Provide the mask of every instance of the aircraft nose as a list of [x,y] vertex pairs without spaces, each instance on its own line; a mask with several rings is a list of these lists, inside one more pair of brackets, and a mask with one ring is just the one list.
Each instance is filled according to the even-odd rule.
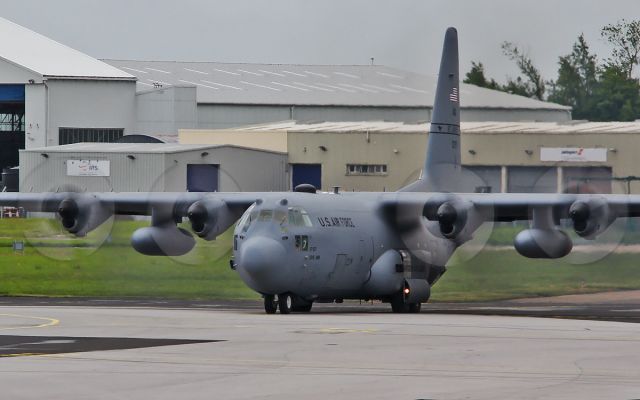
[[285,267],[286,253],[284,246],[276,240],[266,237],[255,237],[249,239],[243,244],[241,249],[240,266],[249,274],[255,278],[264,276],[274,271]]

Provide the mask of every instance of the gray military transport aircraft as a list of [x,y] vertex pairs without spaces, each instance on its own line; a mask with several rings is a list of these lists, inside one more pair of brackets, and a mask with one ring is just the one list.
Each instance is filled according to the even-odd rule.
[[617,217],[640,217],[640,196],[555,194],[460,193],[467,180],[460,163],[459,73],[457,31],[451,27],[446,31],[425,161],[420,179],[397,192],[319,193],[312,185],[300,185],[292,192],[232,193],[0,193],[0,205],[22,207],[31,211],[55,212],[68,232],[81,236],[98,227],[113,215],[151,215],[151,224],[134,232],[130,242],[137,252],[153,256],[175,256],[187,254],[196,244],[191,233],[177,226],[185,217],[190,221],[192,231],[203,240],[213,240],[239,219],[234,231],[232,267],[248,286],[264,297],[264,308],[267,313],[299,311],[310,311],[313,302],[340,302],[344,299],[375,299],[391,303],[393,312],[420,312],[421,304],[429,299],[431,287],[445,271],[445,265],[457,247],[470,240],[474,232],[485,222],[498,221],[531,220],[530,227],[516,235],[514,246],[521,255],[532,258],[561,258],[572,250],[572,241],[559,225],[561,219],[570,219],[578,236],[592,239],[609,227]]

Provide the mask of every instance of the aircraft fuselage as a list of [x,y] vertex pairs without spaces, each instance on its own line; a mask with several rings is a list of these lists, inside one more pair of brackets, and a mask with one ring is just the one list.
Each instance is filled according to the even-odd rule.
[[[451,242],[430,233],[426,226],[429,222],[423,221],[422,225],[407,232],[399,232],[391,227],[379,210],[379,194],[326,194],[292,193],[279,199],[273,198],[260,201],[246,211],[236,226],[234,233],[234,265],[242,280],[252,289],[264,295],[289,293],[311,301],[350,299],[387,299],[399,291],[406,278],[422,278],[432,283],[444,272],[444,266],[454,249]],[[372,278],[384,282],[373,284]]]

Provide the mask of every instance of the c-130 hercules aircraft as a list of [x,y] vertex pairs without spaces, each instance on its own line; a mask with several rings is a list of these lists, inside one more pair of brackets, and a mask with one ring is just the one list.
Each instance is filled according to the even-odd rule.
[[591,240],[604,231],[619,217],[640,217],[640,196],[617,195],[459,193],[466,179],[460,164],[459,74],[457,31],[451,27],[446,32],[428,141],[426,158],[420,179],[397,192],[318,193],[312,185],[300,185],[292,192],[238,193],[0,193],[0,205],[23,207],[30,211],[56,212],[66,230],[81,237],[115,215],[151,215],[151,226],[138,229],[131,238],[131,244],[140,253],[155,256],[175,256],[187,254],[196,244],[191,233],[176,225],[187,217],[193,232],[205,240],[213,240],[239,219],[234,232],[232,267],[246,284],[264,297],[264,306],[267,313],[299,311],[310,311],[313,302],[341,301],[345,299],[375,299],[391,303],[393,312],[420,312],[421,304],[429,299],[431,287],[445,271],[445,265],[457,247],[470,240],[473,234],[484,222],[530,220],[530,227],[516,235],[514,246],[521,255],[532,258],[561,258],[572,250],[572,241],[559,225],[560,219],[570,219],[577,234]]

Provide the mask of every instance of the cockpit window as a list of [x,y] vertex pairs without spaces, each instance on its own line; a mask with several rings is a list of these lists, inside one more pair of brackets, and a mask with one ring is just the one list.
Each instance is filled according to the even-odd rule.
[[274,213],[274,218],[273,216],[274,221],[282,227],[286,226],[288,223],[288,215],[286,211],[280,210],[275,210]]
[[258,221],[265,222],[271,221],[273,217],[273,210],[272,210],[262,209],[259,214]]
[[256,220],[257,218],[257,211],[254,211],[255,205],[256,204],[253,204],[246,210],[242,217],[239,221],[237,225],[237,229],[241,230],[243,232],[247,232],[252,222]]
[[289,223],[294,226],[298,226],[311,227],[313,226],[310,218],[308,214],[304,209],[297,207],[290,207],[288,210]]

